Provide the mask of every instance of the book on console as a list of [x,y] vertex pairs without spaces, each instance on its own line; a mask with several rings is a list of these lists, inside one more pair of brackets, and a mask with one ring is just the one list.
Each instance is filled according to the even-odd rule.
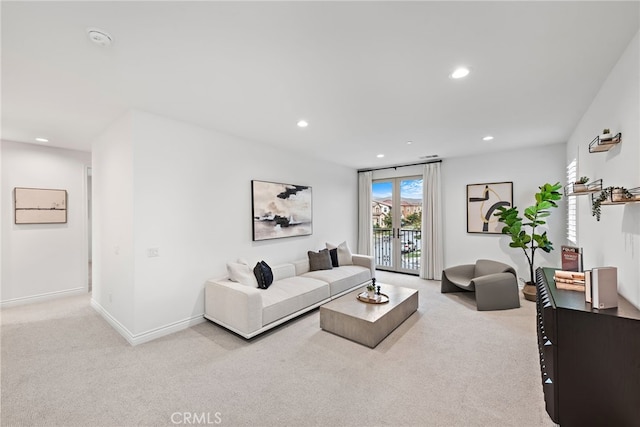
[[557,289],[565,290],[580,291],[585,292],[585,273],[572,271],[557,270],[554,274],[554,278]]
[[562,290],[567,290],[585,292],[586,289],[584,284],[573,284],[569,283],[559,282],[556,281],[556,288]]
[[567,271],[574,271],[581,272],[583,271],[582,258],[582,248],[575,247],[571,246],[563,245],[561,248],[561,260],[562,270]]

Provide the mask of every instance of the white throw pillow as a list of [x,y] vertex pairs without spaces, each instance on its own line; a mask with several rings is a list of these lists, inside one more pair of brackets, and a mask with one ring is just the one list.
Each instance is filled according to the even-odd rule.
[[229,276],[229,280],[239,283],[243,285],[249,286],[257,288],[258,284],[257,280],[253,271],[248,265],[239,263],[227,262],[227,268]]
[[336,246],[330,243],[326,243],[326,249],[337,249],[338,258],[338,262],[339,266],[348,265],[353,265],[352,257],[352,253],[346,241],[345,241]]

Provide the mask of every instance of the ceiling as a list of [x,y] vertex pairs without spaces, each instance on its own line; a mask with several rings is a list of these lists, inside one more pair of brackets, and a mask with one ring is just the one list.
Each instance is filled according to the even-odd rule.
[[[50,139],[48,145],[90,151],[92,140],[129,109],[138,109],[356,168],[418,162],[422,156],[437,154],[443,158],[566,142],[612,68],[640,27],[640,2],[628,2],[186,2],[2,2],[2,139],[32,143],[37,136]],[[89,26],[105,30],[113,37],[113,45],[105,48],[92,43],[85,32]],[[448,76],[459,64],[471,67],[470,76],[454,81]],[[302,130],[295,124],[305,118],[310,125]],[[494,135],[494,141],[482,141],[485,135]]]

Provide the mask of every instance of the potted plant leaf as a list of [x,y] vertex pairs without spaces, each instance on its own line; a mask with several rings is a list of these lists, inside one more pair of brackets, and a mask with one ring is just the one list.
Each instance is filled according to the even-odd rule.
[[494,215],[498,217],[498,221],[505,224],[501,232],[511,237],[510,247],[522,249],[527,259],[529,267],[529,279],[525,283],[523,293],[526,300],[536,301],[536,288],[534,282],[534,272],[535,254],[538,248],[548,253],[553,250],[552,242],[548,238],[546,230],[541,234],[536,233],[537,227],[546,224],[545,218],[551,215],[550,209],[558,207],[556,202],[562,197],[559,191],[563,186],[558,182],[554,185],[547,183],[539,187],[539,192],[535,193],[535,204],[526,208],[523,213],[526,221],[521,217],[517,207],[499,207]]
[[585,185],[589,182],[589,178],[587,176],[583,176],[578,179],[574,184],[573,188],[573,192],[583,192],[587,191],[587,185]]
[[622,202],[627,201],[634,198],[633,194],[629,192],[630,191],[623,187],[617,187],[611,186],[605,188],[599,193],[597,197],[594,197],[592,203],[592,216],[596,217],[597,221],[600,221],[601,213],[601,204],[606,201],[611,202]]

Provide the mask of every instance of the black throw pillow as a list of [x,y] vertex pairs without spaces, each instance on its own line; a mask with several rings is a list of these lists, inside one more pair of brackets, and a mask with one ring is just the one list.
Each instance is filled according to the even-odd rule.
[[333,248],[335,249],[330,249],[329,252],[333,268],[338,267],[339,267],[338,256],[337,252],[337,248]]
[[273,274],[271,269],[266,262],[262,261],[256,264],[253,271],[258,283],[258,287],[262,289],[266,289],[272,284],[273,280]]

